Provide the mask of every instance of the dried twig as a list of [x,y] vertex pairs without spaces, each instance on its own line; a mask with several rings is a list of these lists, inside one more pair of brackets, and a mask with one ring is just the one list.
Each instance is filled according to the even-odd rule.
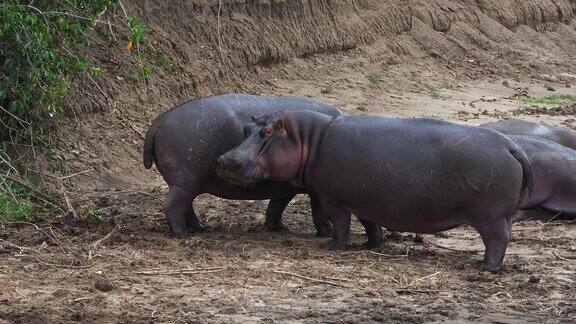
[[483,250],[463,250],[455,249],[443,246],[438,244],[431,241],[426,241],[432,245],[437,247],[443,249],[456,252],[469,253],[480,253],[485,251]]
[[70,178],[83,174],[94,171],[93,169],[89,169],[82,171],[71,174],[57,178],[60,180],[65,180],[69,178]]
[[130,127],[142,138],[140,139],[145,139],[145,136],[133,125],[129,123]]
[[339,286],[344,286],[341,284],[336,282],[330,281],[314,278],[309,277],[290,272],[283,271],[277,270],[270,270],[273,272],[278,274],[282,274],[291,276],[311,281],[319,283],[330,284],[328,285]]
[[436,293],[440,293],[440,291],[438,290],[424,290],[420,289],[402,288],[398,288],[400,289],[396,289],[396,292],[400,294],[413,293],[426,293],[431,294]]
[[106,22],[96,19],[94,19],[77,15],[69,12],[53,11],[46,11],[44,12],[37,8],[33,6],[29,5],[24,5],[27,7],[36,11],[42,15],[44,16],[53,15],[57,15],[55,16],[62,15],[67,16],[79,19],[90,21],[95,23],[99,23],[106,24]]
[[198,274],[220,272],[228,269],[228,267],[219,267],[217,268],[208,268],[192,269],[170,270],[162,270],[142,271],[138,271],[134,272],[135,274],[148,275],[175,275],[186,274],[184,275]]
[[552,252],[554,256],[557,256],[555,257],[561,260],[568,261],[575,261],[576,259],[566,258],[559,255],[554,251]]
[[70,265],[62,264],[58,264],[46,262],[41,260],[36,257],[35,258],[37,261],[38,262],[44,265],[49,266],[60,268],[75,269],[87,269],[93,267],[95,263],[93,262],[87,265],[79,266]]
[[74,208],[69,199],[65,189],[64,183],[62,183],[62,194],[69,212],[71,213],[74,219],[78,219],[78,216],[75,209]]
[[95,248],[100,244],[106,240],[120,228],[120,223],[114,227],[109,233],[100,239],[99,239],[92,244],[92,248]]
[[30,126],[30,123],[12,114],[12,113],[5,109],[0,105],[0,110],[4,111],[6,113],[18,121],[23,127],[28,126]]
[[93,296],[89,296],[87,297],[82,297],[74,299],[69,299],[68,302],[73,303],[77,302],[91,300],[95,298]]
[[118,2],[120,6],[124,16],[127,20],[128,17],[127,12],[121,0],[118,1]]
[[395,258],[402,257],[407,257],[409,249],[408,248],[405,254],[400,254],[396,255],[392,254],[386,254],[373,251],[367,251],[368,253],[381,256],[392,257],[397,257]]
[[117,42],[117,40],[113,31],[112,26],[110,22],[110,20],[107,20],[109,31],[111,35],[113,40],[115,41],[113,42]]
[[415,284],[424,280],[435,276],[441,273],[440,271],[439,271],[432,274],[419,278],[415,280],[410,283],[410,286]]
[[0,242],[3,242],[9,246],[16,248],[20,250],[20,253],[25,250],[32,250],[31,248],[25,247],[20,246],[15,244],[11,242],[0,238]]
[[[49,239],[53,241],[64,254],[68,254],[64,249],[58,240],[55,233],[52,230],[51,226],[50,229],[54,235],[50,235],[42,228],[33,223],[22,221],[18,221],[8,222],[0,218],[1,222],[7,225],[28,225],[33,227],[37,230],[41,232]],[[70,241],[61,231],[56,228],[53,228],[60,232],[61,236],[62,235],[69,243]],[[27,248],[30,249],[32,248]]]

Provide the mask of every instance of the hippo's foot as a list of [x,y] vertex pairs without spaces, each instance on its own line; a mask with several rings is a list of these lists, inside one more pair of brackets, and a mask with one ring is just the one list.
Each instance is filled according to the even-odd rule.
[[423,234],[419,233],[415,234],[413,239],[415,243],[419,243],[420,244],[424,243],[425,239]]
[[499,263],[498,265],[493,264],[489,264],[485,261],[480,264],[480,270],[490,272],[494,274],[499,273],[502,267]]
[[328,225],[316,227],[318,237],[328,237],[332,236],[333,230],[331,224],[326,224]]
[[320,245],[321,248],[329,250],[342,250],[346,249],[347,245],[348,244],[344,241],[339,241],[335,239],[333,239],[329,241]]
[[381,247],[384,243],[385,241],[382,237],[378,239],[370,239],[366,242],[362,244],[362,248],[365,249],[371,249]]
[[437,232],[433,234],[435,235],[434,236],[441,238],[447,238],[450,236],[445,232]]
[[282,223],[273,223],[265,222],[265,227],[268,231],[275,232],[279,232],[287,229],[286,228]]
[[187,227],[186,232],[190,234],[206,232],[207,228],[205,225],[199,223],[199,224],[196,225],[192,227]]
[[196,217],[195,217],[191,219],[187,219],[185,230],[186,233],[193,234],[195,233],[206,232],[207,226],[202,222]]
[[186,238],[191,236],[196,232],[187,229],[185,230],[180,231],[176,232],[172,231],[169,232],[169,236],[174,238],[181,239]]

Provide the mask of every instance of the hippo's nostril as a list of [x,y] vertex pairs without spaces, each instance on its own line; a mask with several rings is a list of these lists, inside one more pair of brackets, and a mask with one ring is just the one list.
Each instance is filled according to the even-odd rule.
[[229,163],[231,168],[237,168],[241,166],[241,163],[239,159],[233,158],[235,159],[231,159]]
[[225,168],[226,164],[226,158],[225,158],[222,156],[220,156],[217,160],[218,167],[222,169]]

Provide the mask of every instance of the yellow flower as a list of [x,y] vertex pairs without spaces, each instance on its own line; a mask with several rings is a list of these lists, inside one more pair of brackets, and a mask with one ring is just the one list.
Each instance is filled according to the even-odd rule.
[[133,44],[132,40],[129,40],[124,47],[124,48],[126,51],[130,51],[133,46]]

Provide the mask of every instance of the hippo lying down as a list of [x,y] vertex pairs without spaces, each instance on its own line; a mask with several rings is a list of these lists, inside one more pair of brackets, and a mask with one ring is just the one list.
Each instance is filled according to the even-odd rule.
[[510,120],[484,124],[480,126],[501,132],[506,135],[526,152],[532,166],[535,178],[535,191],[520,207],[523,211],[519,212],[518,220],[532,219],[546,221],[558,219],[576,219],[576,150],[576,132],[564,127],[555,127],[549,125],[518,120]]
[[[219,156],[241,143],[244,136],[244,124],[250,121],[250,116],[276,112],[283,110],[307,109],[332,116],[341,115],[340,110],[327,104],[307,98],[245,95],[241,94],[229,94],[196,99],[169,110],[156,118],[147,132],[144,146],[143,161],[145,167],[150,168],[154,162],[169,187],[165,205],[165,214],[171,233],[180,234],[197,231],[200,225],[192,204],[195,197],[206,192],[226,199],[249,199],[254,200],[271,199],[266,214],[266,228],[273,230],[280,230],[282,212],[290,201],[296,194],[306,192],[301,188],[297,188],[287,183],[277,183],[265,181],[251,188],[231,184],[218,178],[214,171]],[[316,197],[311,195],[312,212],[318,235],[330,235],[332,226],[324,217],[320,217],[320,206]]]
[[325,245],[332,249],[342,249],[348,244],[351,213],[366,222],[372,222],[391,230],[422,233],[433,233],[468,224],[478,231],[486,247],[483,264],[487,270],[496,271],[500,269],[511,234],[511,217],[534,185],[532,169],[524,151],[504,135],[488,129],[461,125],[430,119],[400,119],[371,116],[340,116],[335,118],[314,112],[301,110],[268,114],[255,119],[245,127],[248,133],[241,145],[219,157],[219,176],[238,183],[254,184],[264,181],[283,181],[318,194],[323,212],[329,216],[334,228],[333,239]]

